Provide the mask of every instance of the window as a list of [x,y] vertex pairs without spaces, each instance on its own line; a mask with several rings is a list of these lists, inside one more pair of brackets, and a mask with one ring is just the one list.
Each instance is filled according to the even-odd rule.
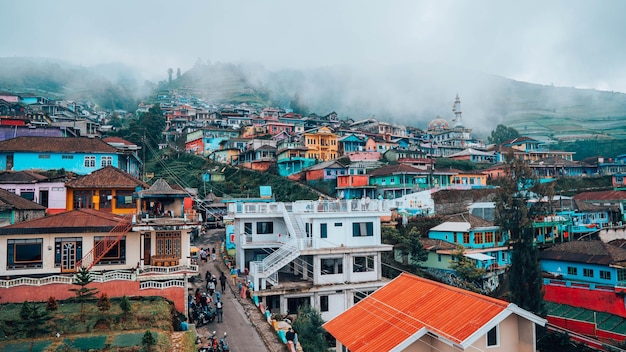
[[499,332],[498,325],[497,325],[487,332],[487,347],[494,347],[499,346]]
[[[126,235],[121,240],[114,245],[110,250],[106,252],[102,258],[95,264],[98,265],[122,264],[126,263],[125,253],[126,249],[125,241],[126,243]],[[95,236],[94,239],[94,246],[99,242],[106,238],[102,236]]]
[[323,295],[325,296],[320,296],[320,310],[321,312],[325,312],[329,311],[329,296]]
[[353,258],[353,272],[369,272],[374,271],[374,256],[357,256]]
[[375,291],[356,291],[354,294],[353,299],[353,303],[355,304],[359,302],[361,300],[372,294]]
[[35,239],[11,239],[7,240],[7,269],[37,268],[41,268],[43,263],[42,256],[43,238],[37,238]]
[[440,254],[438,254],[438,262],[441,262],[442,260],[442,255]]
[[575,267],[567,267],[567,271],[568,275],[572,275],[576,276],[577,274],[577,268]]
[[486,232],[485,235],[485,243],[493,243],[493,237],[494,239],[493,232]]
[[180,232],[156,232],[156,255],[162,257],[181,258],[181,245]]
[[496,234],[496,238],[495,240],[497,243],[502,242],[503,238],[502,236],[502,232],[501,231],[497,231]]
[[48,154],[39,154],[38,157],[40,159],[50,159],[50,155]]
[[504,251],[500,252],[502,253],[502,261],[506,263],[508,260],[508,253]]
[[256,225],[257,230],[256,233],[259,234],[271,234],[274,232],[273,229],[273,222],[257,222]]
[[84,159],[84,167],[93,168],[95,168],[95,164],[96,160],[95,156],[85,156]]
[[131,190],[117,190],[116,193],[115,200],[115,204],[116,208],[120,209],[121,208],[128,209],[135,208],[135,204],[133,200],[133,191]]
[[474,233],[474,244],[482,244],[483,242],[483,234],[481,233]]
[[617,280],[621,282],[626,281],[626,269],[618,269],[617,272]]
[[101,167],[104,167],[112,165],[112,156],[103,156],[101,159]]
[[373,222],[365,222],[361,223],[353,223],[353,237],[368,236],[373,236]]
[[326,258],[320,260],[321,262],[321,275],[342,274],[343,272],[343,258]]
[[583,276],[588,277],[594,277],[594,273],[593,269],[585,269],[587,268],[583,269]]
[[20,190],[20,195],[21,197],[31,201],[34,201],[35,197],[35,190],[33,189],[23,189],[25,190]]
[[611,280],[611,273],[610,271],[600,270],[599,273],[601,279],[610,280]]
[[244,223],[244,233],[247,235],[251,235],[252,233],[252,223],[246,222],[248,223]]
[[463,233],[463,243],[465,244],[469,244],[470,242],[470,234],[468,233]]
[[73,159],[75,157],[72,155],[62,155],[62,159],[65,160]]
[[334,223],[334,226],[337,227],[342,227],[342,223],[340,222],[336,223]]
[[320,223],[320,238],[327,238],[327,225],[326,223],[322,223],[321,225]]
[[91,190],[77,190],[73,192],[73,209],[88,208],[93,208],[92,198],[93,196],[93,191]]

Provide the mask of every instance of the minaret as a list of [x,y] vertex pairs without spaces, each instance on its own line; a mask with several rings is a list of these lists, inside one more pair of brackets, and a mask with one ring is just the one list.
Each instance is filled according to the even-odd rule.
[[461,104],[460,99],[457,92],[457,94],[454,102],[452,111],[454,112],[455,116],[453,120],[455,123],[454,122],[454,127],[463,127],[462,120]]

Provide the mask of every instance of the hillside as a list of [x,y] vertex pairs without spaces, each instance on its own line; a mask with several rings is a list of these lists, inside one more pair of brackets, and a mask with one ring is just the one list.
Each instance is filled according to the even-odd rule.
[[325,114],[335,110],[341,118],[364,119],[372,116],[380,120],[405,124],[425,129],[429,121],[439,116],[451,121],[453,116],[451,109],[454,98],[459,93],[462,103],[464,126],[471,128],[478,137],[486,137],[499,123],[515,128],[526,136],[548,142],[588,139],[598,140],[626,139],[626,94],[585,89],[547,86],[516,81],[484,73],[437,65],[404,65],[365,69],[338,66],[307,70],[285,70],[271,71],[257,65],[222,63],[198,63],[179,77],[154,83],[149,82],[139,83],[139,75],[123,65],[113,64],[87,68],[46,59],[0,58],[0,91],[31,92],[55,98],[77,99],[92,99],[104,108],[133,110],[137,100],[154,92],[154,88],[175,89],[196,95],[211,103],[247,103],[254,106],[273,106],[287,108],[297,99],[299,112]]

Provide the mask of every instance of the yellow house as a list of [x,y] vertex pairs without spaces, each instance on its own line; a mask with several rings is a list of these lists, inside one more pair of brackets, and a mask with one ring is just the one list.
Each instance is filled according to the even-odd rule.
[[338,137],[329,127],[321,127],[314,133],[304,133],[304,146],[308,149],[306,153],[306,158],[316,159],[322,161],[327,161],[336,159],[338,156]]
[[128,173],[112,166],[107,166],[88,175],[70,181],[66,183],[67,194],[66,209],[68,211],[76,209],[86,208],[99,210],[116,214],[135,214],[137,207],[137,201],[132,195],[139,190],[149,188],[150,186]]
[[450,184],[454,186],[455,185],[460,185],[481,186],[486,186],[487,180],[488,175],[484,174],[480,172],[462,171],[458,171],[458,173],[450,176]]

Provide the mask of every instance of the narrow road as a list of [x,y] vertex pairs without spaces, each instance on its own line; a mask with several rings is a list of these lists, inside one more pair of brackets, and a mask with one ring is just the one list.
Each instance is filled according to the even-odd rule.
[[212,262],[209,257],[208,263],[200,263],[199,271],[202,279],[193,283],[194,289],[200,288],[201,292],[206,292],[206,286],[205,275],[207,270],[218,279],[222,271],[228,278],[225,292],[221,292],[221,287],[219,279],[216,286],[223,303],[223,322],[219,323],[215,320],[207,325],[197,328],[203,344],[207,343],[208,338],[212,332],[216,332],[215,336],[219,338],[223,336],[224,332],[228,333],[227,340],[232,352],[267,352],[286,351],[285,345],[281,344],[269,324],[262,320],[262,314],[251,301],[239,298],[236,294],[237,287],[232,285],[232,280],[227,268],[224,264],[219,251],[222,238],[224,234],[224,229],[211,230],[204,236],[197,239],[193,245],[200,248],[216,248],[216,261]]

